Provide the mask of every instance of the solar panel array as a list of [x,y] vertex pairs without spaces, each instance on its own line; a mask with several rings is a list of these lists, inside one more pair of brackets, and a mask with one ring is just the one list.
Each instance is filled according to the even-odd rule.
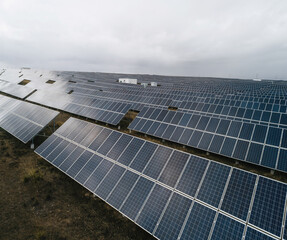
[[36,135],[51,121],[59,114],[59,112],[41,107],[36,105],[18,100],[4,96],[0,96],[0,127],[2,128],[23,142],[26,143],[32,139]]
[[196,114],[186,113],[179,111],[171,111],[163,109],[151,108],[146,107],[138,114],[134,121],[130,124],[129,129],[137,131],[157,137],[182,144],[211,152],[271,168],[287,172],[287,129],[239,121],[224,119]]
[[135,110],[140,111],[146,106],[152,106],[161,107],[161,106],[165,107],[170,105],[172,101],[169,99],[164,99],[160,97],[156,96],[151,97],[144,94],[145,92],[140,91],[137,93],[123,93],[121,89],[119,89],[115,92],[109,90],[112,90],[108,88],[103,88],[107,91],[98,91],[104,87],[90,83],[77,83],[75,84],[69,85],[66,90],[68,92],[72,90],[74,95],[94,96],[105,99],[112,99],[131,104],[131,109]]
[[0,92],[2,92],[19,98],[23,99],[34,91],[34,89],[32,88],[27,87],[5,81],[0,80]]
[[[273,104],[269,104],[256,102],[243,102],[237,101],[240,105],[245,107],[235,106],[235,101],[223,101],[226,105],[195,102],[187,102],[184,108],[179,107],[179,109],[200,113],[207,113],[208,115],[238,120],[242,121],[260,123],[266,125],[268,125],[285,128],[287,127],[287,122],[286,105]],[[226,102],[229,102],[229,106]],[[186,108],[188,104],[188,110]],[[234,103],[232,104],[230,102]]]
[[240,239],[281,239],[287,234],[286,225],[286,203],[287,185],[261,176],[157,144],[113,130],[80,120],[71,118],[34,151],[66,174],[112,206],[154,236],[160,239]]
[[81,116],[111,124],[112,125],[118,125],[119,123],[132,106],[126,103],[122,103],[117,101],[113,101],[104,99],[100,99],[95,97],[79,96],[72,95],[55,92],[51,92],[40,90],[35,93],[26,99],[27,100],[58,109]]

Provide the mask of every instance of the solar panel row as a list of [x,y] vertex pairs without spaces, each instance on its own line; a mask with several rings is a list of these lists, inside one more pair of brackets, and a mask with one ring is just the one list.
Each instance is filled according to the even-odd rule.
[[[105,91],[98,91],[100,88],[97,83],[75,83],[77,84],[68,85],[67,91],[74,90],[75,93],[102,97],[127,101],[143,103],[147,105],[168,106],[173,106],[185,110],[208,109],[213,112],[216,107],[216,112],[220,111],[224,107],[232,107],[275,112],[286,113],[286,100],[280,99],[282,100],[271,98],[257,98],[239,95],[229,95],[215,96],[211,94],[200,94],[192,92],[178,91],[175,94],[171,87],[162,93],[157,89],[151,92],[150,89],[137,91],[125,91],[119,86],[117,86],[118,91],[114,92],[109,88],[104,88]],[[238,115],[242,111],[240,108]],[[229,112],[233,113],[234,109]],[[92,87],[97,86],[95,89]],[[223,111],[226,112],[227,108]],[[187,95],[183,93],[189,93]],[[194,95],[200,95],[198,96],[192,96]]]
[[129,129],[137,131],[168,140],[193,147],[241,160],[247,161],[256,164],[286,172],[287,168],[286,153],[287,155],[287,130],[285,129],[251,123],[247,123],[240,121],[229,120],[195,114],[185,113],[178,111],[171,111],[163,109],[150,108],[146,108],[138,114],[134,121],[130,124]]
[[92,96],[94,96],[105,99],[115,100],[132,104],[131,108],[134,110],[140,111],[146,106],[158,106],[156,107],[164,106],[168,106],[172,103],[170,99],[164,99],[156,97],[150,97],[143,95],[134,95],[126,94],[115,92],[92,90],[88,88],[82,88],[78,87],[78,84],[74,84],[76,85],[69,86],[66,91],[73,90],[73,94]]
[[16,84],[5,81],[1,81],[0,79],[0,92],[3,92],[10,95],[23,99],[27,96],[35,90],[32,88],[26,87],[28,86],[23,86]]
[[[274,126],[279,126],[285,128],[287,127],[287,121],[286,106],[281,105],[281,109],[284,107],[283,113],[277,112],[273,112],[269,110],[263,110],[259,109],[259,110],[245,108],[237,107],[233,106],[233,107],[229,106],[210,104],[206,104],[202,103],[200,104],[190,102],[190,107],[186,110],[191,110],[200,114],[201,112],[211,114],[214,116],[222,116],[236,118],[242,120],[252,121],[264,124],[270,124]],[[185,110],[187,109],[182,109]]]
[[36,135],[51,121],[59,114],[59,112],[41,107],[30,103],[24,102],[4,96],[0,96],[0,127],[2,128],[23,142],[26,143],[32,139]]
[[65,111],[71,113],[81,116],[100,121],[114,125],[118,124],[131,107],[131,104],[117,102],[115,101],[105,100],[93,97],[86,97],[74,95],[70,95],[61,93],[52,93],[42,90],[41,90],[28,97],[27,100],[38,103]]
[[189,154],[144,140],[116,131],[77,119],[71,118],[41,145],[37,148],[35,152],[129,218],[151,234],[160,239],[209,239],[242,239],[245,235],[245,239],[279,239],[286,233],[282,228],[285,224],[286,212],[285,207],[286,201],[287,185],[273,180]]

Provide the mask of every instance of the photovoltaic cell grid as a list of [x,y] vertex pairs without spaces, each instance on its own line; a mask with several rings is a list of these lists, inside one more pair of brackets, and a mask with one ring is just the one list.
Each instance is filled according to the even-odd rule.
[[[260,123],[264,124],[268,124],[279,127],[287,128],[287,121],[286,106],[284,105],[275,104],[259,103],[255,104],[251,102],[249,102],[253,104],[249,104],[245,101],[239,102],[240,106],[235,106],[235,103],[231,105],[231,101],[225,102],[224,100],[224,104],[213,104],[198,102],[190,102],[186,103],[185,107],[179,107],[180,110],[185,110],[195,112],[199,114],[204,113],[219,117],[231,118],[239,120],[251,121]],[[217,100],[220,101],[220,99]]]
[[250,121],[255,121],[276,126],[280,125],[286,128],[287,124],[284,120],[287,116],[286,111],[285,101],[275,102],[276,101],[259,102],[263,100],[247,98],[246,100],[241,96],[236,96],[230,100],[230,96],[221,96],[216,98],[206,97],[193,97],[183,96],[191,99],[187,101],[174,100],[179,98],[183,95],[169,94],[157,94],[155,91],[153,94],[149,95],[147,91],[139,91],[132,93],[123,93],[121,88],[116,92],[111,92],[108,90],[104,92],[93,88],[95,85],[91,83],[77,83],[68,86],[67,90],[73,90],[75,94],[81,94],[91,96],[96,96],[111,99],[116,99],[122,101],[127,101],[132,104],[132,109],[142,111],[144,106],[163,107],[173,106],[185,111],[194,111],[198,113],[205,113],[217,116],[231,117],[235,119]]
[[[96,84],[97,88],[93,89],[94,86],[95,88],[95,84],[80,83],[76,83],[68,86],[66,91],[69,92],[70,90],[74,90],[73,91],[72,95],[76,94],[79,95],[83,95],[97,97],[110,100],[124,102],[131,104],[131,109],[135,110],[140,111],[146,106],[151,106],[162,107],[166,108],[167,106],[171,105],[172,100],[170,99],[159,97],[153,97],[147,96],[145,93],[147,92],[140,92],[132,94],[126,93],[117,92],[103,91],[99,91],[98,88],[102,88]],[[121,88],[118,89],[121,90]]]
[[32,139],[36,135],[51,121],[59,114],[59,112],[41,107],[36,105],[18,100],[4,96],[0,96],[0,127],[2,128],[23,142],[26,143]]
[[219,154],[255,164],[261,165],[269,168],[287,172],[287,162],[286,158],[287,148],[287,129],[261,125],[257,124],[198,115],[198,114],[185,113],[178,111],[173,111],[155,108],[144,108],[127,128],[157,137],[182,144]]
[[286,216],[285,206],[286,202],[287,185],[270,179],[186,153],[147,141],[94,124],[71,118],[41,145],[34,151],[39,155],[112,206],[155,237],[161,239],[215,239],[240,239],[245,236],[248,240],[255,236],[259,239],[280,239],[286,233],[284,228]]
[[0,92],[3,92],[10,95],[15,96],[19,98],[23,99],[27,96],[34,91],[34,89],[26,86],[22,86],[17,84],[8,82],[6,81],[1,81],[0,79]]
[[61,93],[51,93],[47,91],[42,90],[38,91],[26,99],[33,102],[39,103],[43,105],[58,109],[81,116],[111,124],[112,125],[117,125],[132,106],[130,104],[113,101],[106,100],[93,97],[86,97]]

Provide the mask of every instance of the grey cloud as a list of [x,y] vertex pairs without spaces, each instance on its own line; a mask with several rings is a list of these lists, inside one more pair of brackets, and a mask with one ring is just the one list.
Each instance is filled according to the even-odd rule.
[[3,65],[16,67],[27,66],[43,69],[121,72],[180,75],[236,77],[253,78],[256,74],[263,78],[282,78],[287,79],[287,69],[285,65],[287,57],[287,14],[287,2],[275,0],[234,1],[222,0],[217,1],[205,0],[200,1],[190,0],[175,1],[171,0],[144,1],[138,0],[77,1],[73,1],[1,0],[0,5],[0,61]]

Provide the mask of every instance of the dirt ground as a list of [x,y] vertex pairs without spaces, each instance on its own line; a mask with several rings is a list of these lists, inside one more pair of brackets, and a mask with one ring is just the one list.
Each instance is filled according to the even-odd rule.
[[58,240],[71,239],[114,239],[118,240],[123,239],[153,239],[153,237],[98,198],[94,197],[85,189],[34,153],[28,146],[22,143],[11,135],[0,129],[0,239],[15,239]]

